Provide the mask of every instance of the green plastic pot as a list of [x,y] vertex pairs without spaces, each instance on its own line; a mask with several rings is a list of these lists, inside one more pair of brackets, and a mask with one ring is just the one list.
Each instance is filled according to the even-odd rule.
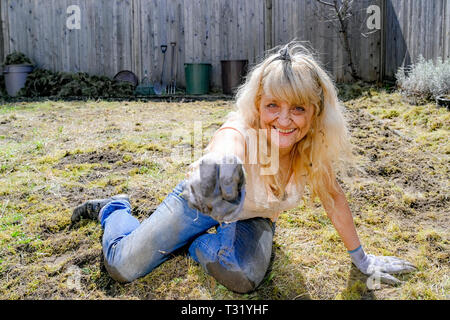
[[210,76],[212,65],[207,63],[184,63],[185,68],[186,90],[186,94],[198,95],[202,94],[206,94],[209,92],[210,82]]

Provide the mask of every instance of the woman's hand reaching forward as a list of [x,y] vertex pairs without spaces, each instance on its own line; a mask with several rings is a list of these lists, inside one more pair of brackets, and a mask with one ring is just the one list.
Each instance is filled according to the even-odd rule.
[[224,155],[217,153],[209,153],[199,159],[198,166],[188,179],[184,190],[182,196],[187,200],[190,207],[210,216],[220,222],[231,222],[235,221],[243,206],[245,195],[245,177],[243,165],[239,158],[233,155]]

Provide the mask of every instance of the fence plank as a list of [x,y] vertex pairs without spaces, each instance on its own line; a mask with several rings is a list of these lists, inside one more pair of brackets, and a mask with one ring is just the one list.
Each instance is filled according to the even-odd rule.
[[385,55],[390,58],[385,60],[385,77],[388,79],[393,79],[398,68],[403,65],[407,65],[416,61],[421,54],[426,59],[431,59],[435,60],[440,57],[450,58],[448,54],[448,40],[450,33],[448,29],[448,21],[450,14],[448,8],[450,1],[446,0],[425,1],[415,0],[406,1],[398,0],[387,0],[386,18],[387,22]]
[[446,59],[450,59],[450,40],[449,42],[450,36],[450,0],[446,0],[445,2],[444,0],[444,8],[443,13],[444,11],[443,32],[443,57]]
[[[213,64],[212,85],[217,87],[221,85],[220,59],[248,59],[251,65],[264,55],[266,1],[258,0],[98,0],[24,0],[18,1],[0,0],[3,44],[2,57],[15,50],[24,52],[40,66],[54,70],[79,71],[110,76],[123,69],[131,69],[141,79],[146,68],[154,81],[160,80],[162,61],[161,44],[168,45],[164,80],[169,81],[171,65],[171,41],[176,41],[178,85],[184,86],[184,62],[207,62]],[[354,2],[354,16],[350,24],[352,50],[357,68],[365,80],[377,80],[384,69],[387,78],[393,78],[398,67],[416,60],[420,54],[429,59],[440,57],[450,58],[450,0],[423,1],[419,0],[362,0]],[[330,22],[320,21],[316,16],[325,9],[314,0],[272,0],[272,22],[271,33],[273,46],[295,39],[307,41],[320,53],[320,58],[330,73],[338,80],[349,80],[344,72],[347,62],[346,54]],[[366,8],[373,3],[380,6],[386,1],[385,22],[385,46],[381,45],[381,32],[368,33],[366,22],[367,17]],[[81,30],[70,30],[66,28],[67,7],[72,4],[79,5],[81,10]],[[382,60],[381,49],[386,58]],[[380,60],[386,63],[382,68]]]

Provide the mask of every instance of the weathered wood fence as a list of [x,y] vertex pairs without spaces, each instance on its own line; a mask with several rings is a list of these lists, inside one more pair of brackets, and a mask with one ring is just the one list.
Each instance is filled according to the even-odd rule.
[[[0,0],[1,19],[0,56],[2,60],[7,54],[16,50],[26,53],[39,67],[62,71],[83,72],[112,76],[121,70],[131,70],[141,79],[146,69],[154,82],[160,78],[162,62],[161,44],[168,45],[164,74],[167,81],[170,75],[171,59],[170,42],[176,42],[178,84],[184,87],[184,63],[208,62],[212,64],[212,84],[219,88],[221,84],[220,60],[248,59],[251,64],[256,62],[264,55],[264,51],[276,45],[286,43],[294,38],[308,42],[318,53],[323,64],[338,81],[351,80],[347,71],[347,56],[338,38],[339,34],[327,17],[328,8],[314,0]],[[450,0],[357,0],[353,6],[353,17],[349,20],[350,42],[354,61],[358,71],[365,80],[372,81],[393,77],[399,65],[413,61],[421,54],[426,58],[449,57],[450,17]],[[366,10],[371,4],[381,8],[382,28],[373,30],[368,29],[367,21],[371,14]],[[69,29],[66,23],[71,14],[66,8],[76,4],[80,9],[80,29]]]
[[435,59],[439,57],[446,59],[450,59],[450,0],[386,0],[385,5],[385,21],[384,26],[386,38],[385,43],[385,55],[384,78],[393,78],[398,67],[404,64],[408,65],[412,62],[416,61],[421,54],[426,59]]

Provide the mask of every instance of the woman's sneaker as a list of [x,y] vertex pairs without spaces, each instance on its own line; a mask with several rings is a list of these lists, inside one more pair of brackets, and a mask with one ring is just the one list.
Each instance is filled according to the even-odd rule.
[[125,194],[121,194],[105,199],[101,199],[89,200],[74,209],[71,219],[73,223],[78,221],[82,218],[88,219],[99,220],[99,213],[102,208],[107,204],[115,200],[125,200],[129,202],[129,196]]

